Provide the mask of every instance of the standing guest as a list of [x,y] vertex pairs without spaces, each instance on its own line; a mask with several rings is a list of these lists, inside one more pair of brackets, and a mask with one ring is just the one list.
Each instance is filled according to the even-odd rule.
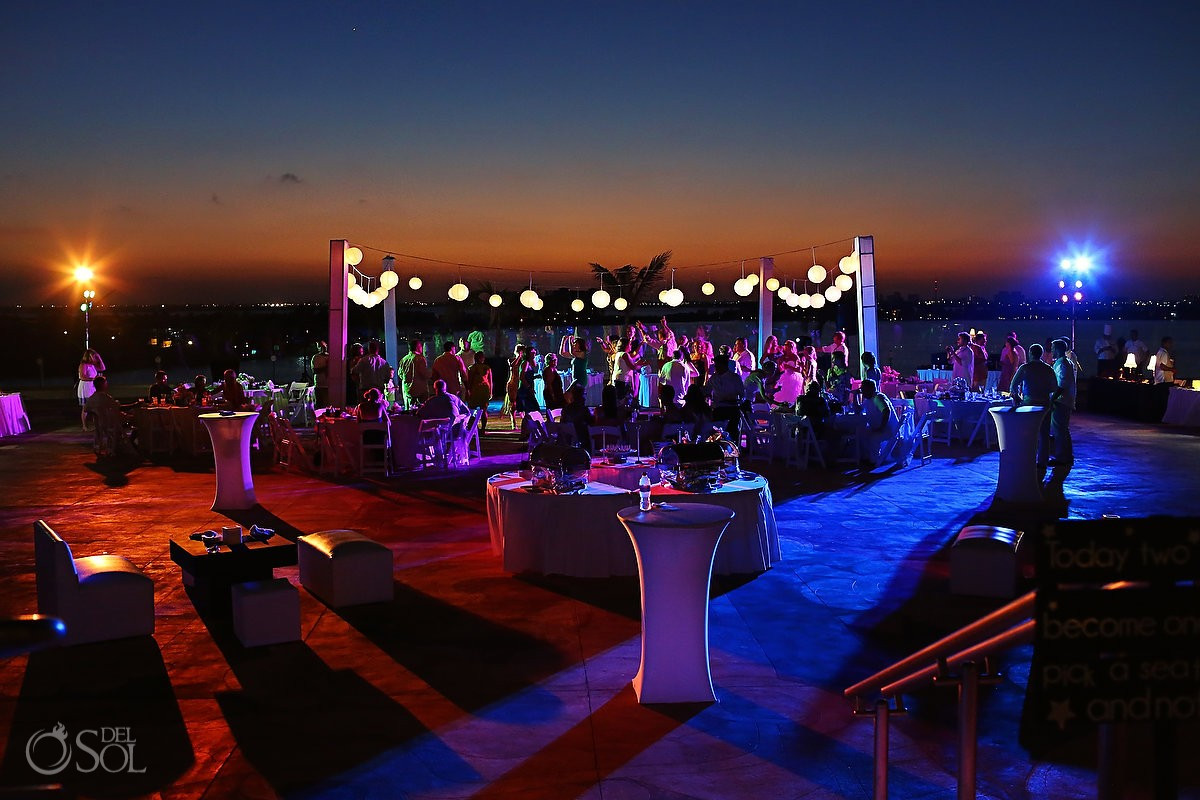
[[1073,449],[1070,431],[1070,418],[1075,406],[1077,377],[1075,364],[1067,357],[1070,343],[1064,339],[1057,339],[1052,343],[1054,359],[1053,369],[1058,383],[1058,391],[1051,408],[1051,433],[1054,438],[1055,461],[1058,466],[1069,468],[1073,463]]
[[1014,335],[1010,334],[1005,340],[1005,345],[1000,354],[1000,375],[998,381],[998,389],[1007,392],[1012,383],[1013,378],[1018,367],[1025,362],[1025,352]]
[[363,397],[354,412],[356,419],[363,421],[377,422],[383,420],[385,405],[382,393],[376,388],[372,387],[365,392]]
[[313,376],[315,400],[316,407],[323,408],[328,406],[329,391],[328,378],[329,359],[327,342],[318,341],[316,345],[316,353],[311,357],[310,365]]
[[714,362],[714,373],[707,386],[713,405],[712,417],[714,422],[724,422],[731,441],[738,442],[740,433],[741,408],[745,395],[745,388],[742,379],[730,369],[730,359],[726,356],[717,356]]
[[461,398],[464,393],[467,377],[466,368],[458,353],[459,347],[453,340],[446,340],[442,345],[443,352],[434,361],[432,365],[432,374],[434,378],[445,381],[448,392]]
[[977,332],[971,345],[974,358],[972,387],[977,391],[981,391],[986,388],[988,377],[988,365],[987,338],[985,333]]
[[675,351],[672,358],[663,365],[659,373],[660,383],[660,392],[662,387],[668,385],[673,387],[676,398],[684,397],[695,376],[694,368],[684,351],[680,349]]
[[525,414],[541,410],[536,395],[535,381],[539,375],[537,365],[538,352],[534,346],[528,346],[523,352],[521,361],[517,365],[518,384],[515,397],[514,410]]
[[750,375],[756,368],[756,360],[753,352],[748,349],[748,342],[746,337],[739,337],[735,339],[733,350],[733,357],[738,375],[744,379]]
[[825,389],[841,404],[845,405],[850,401],[851,387],[851,377],[845,359],[845,351],[837,350],[832,353],[832,364],[825,377]]
[[509,375],[506,382],[504,402],[502,406],[502,414],[509,415],[513,430],[516,428],[515,421],[516,412],[517,394],[521,381],[521,372],[524,363],[526,346],[518,342],[514,347],[513,355],[508,360]]
[[660,388],[659,401],[660,409],[662,413],[660,421],[662,425],[673,424],[679,424],[684,422],[682,404],[675,394],[674,388],[669,385],[665,385]]
[[836,331],[833,335],[831,344],[821,347],[820,352],[831,354],[831,362],[833,354],[840,352],[843,354],[843,363],[848,365],[850,359],[848,347],[846,344],[846,334],[842,331]]
[[587,369],[588,344],[585,337],[574,335],[563,336],[559,353],[564,358],[569,358],[572,379],[571,384],[577,383],[586,388],[588,374]]
[[696,374],[695,380],[701,384],[705,383],[709,376],[709,370],[712,364],[712,360],[709,354],[711,347],[707,341],[698,338],[691,340],[689,351],[689,357]]
[[971,387],[974,377],[974,353],[970,346],[970,335],[966,332],[959,332],[957,339],[957,347],[947,347],[947,358],[952,366],[952,381],[962,377],[967,385]]
[[682,410],[684,422],[690,425],[693,436],[700,434],[708,429],[712,419],[710,397],[705,385],[695,381],[689,388],[685,396]]
[[[1043,361],[1042,345],[1032,344],[1028,352],[1029,360],[1017,368],[1009,388],[1014,406],[1027,405],[1049,408],[1053,398],[1057,396],[1058,388],[1058,377],[1054,369]],[[1043,418],[1043,422],[1040,430],[1037,454],[1037,464],[1040,469],[1045,467],[1049,454],[1050,416],[1048,412]]]
[[611,385],[615,388],[618,402],[624,404],[630,395],[636,371],[642,366],[641,361],[634,358],[630,351],[630,341],[626,338],[621,338],[617,344],[617,351],[613,360]]
[[595,424],[607,426],[622,427],[631,415],[628,408],[620,403],[617,396],[616,388],[610,385],[603,388],[601,405],[595,412]]
[[363,396],[371,388],[379,388],[381,395],[384,391],[391,373],[391,367],[380,353],[380,343],[376,340],[371,340],[368,345],[366,355],[357,362],[354,370],[359,390],[359,396]]
[[1161,339],[1161,345],[1156,355],[1156,360],[1154,378],[1154,383],[1159,384],[1163,383],[1170,384],[1174,383],[1176,373],[1173,352],[1173,337],[1166,336]]
[[1094,344],[1094,351],[1097,361],[1097,368],[1096,373],[1098,377],[1116,378],[1119,366],[1117,349],[1112,339],[1112,326],[1105,324],[1101,335]]
[[361,343],[354,343],[347,346],[346,365],[346,393],[347,403],[352,398],[358,397],[362,393],[358,390],[357,371],[358,364],[365,356],[365,349]]
[[763,344],[760,361],[768,361],[776,363],[783,348],[781,347],[777,336],[771,334],[766,339]]
[[480,351],[474,351],[474,363],[467,369],[466,398],[468,407],[472,409],[482,409],[481,413],[479,427],[482,432],[486,430],[488,416],[487,411],[488,405],[492,397],[494,387],[491,367],[486,362],[484,353]]
[[553,353],[548,353],[545,357],[542,371],[543,383],[543,397],[546,409],[561,409],[565,404],[565,397],[562,379],[558,369],[557,356]]
[[560,425],[571,425],[574,431],[576,440],[580,445],[587,447],[590,440],[589,427],[593,422],[593,415],[584,402],[585,398],[584,385],[576,382],[565,393],[565,404],[560,416]]
[[[77,395],[81,409],[95,390],[94,383],[95,379],[105,371],[105,364],[96,350],[88,348],[82,355],[77,370],[78,383],[77,388]],[[83,410],[81,410],[81,420],[85,430],[87,429],[86,420]]]
[[871,351],[864,351],[860,358],[862,365],[862,370],[861,374],[863,380],[873,380],[877,387],[882,379],[882,374],[877,364],[876,356]]
[[899,430],[900,422],[899,417],[889,397],[878,391],[876,381],[865,377],[861,385],[864,406],[862,438],[863,452],[872,466],[878,465],[882,446],[893,439]]
[[430,374],[428,366],[423,354],[423,343],[419,340],[414,338],[409,340],[409,352],[399,361],[399,374],[401,385],[401,395],[404,406],[409,409],[418,407],[429,397],[429,382]]
[[1145,370],[1148,363],[1149,351],[1147,345],[1141,340],[1137,329],[1131,329],[1129,337],[1125,343],[1124,352],[1126,355],[1133,354],[1135,358],[1136,369],[1140,371]]
[[806,393],[809,385],[814,382],[819,383],[818,376],[818,366],[816,348],[811,345],[807,345],[801,350],[798,362],[798,369],[801,381],[801,394]]
[[657,341],[658,357],[660,365],[673,358],[677,350],[680,349],[677,343],[675,335],[670,328],[665,316],[663,316],[660,321],[656,331]]
[[168,376],[166,372],[162,370],[157,370],[154,375],[153,381],[148,390],[147,394],[152,404],[168,404],[172,402],[174,396],[174,392],[168,381]]
[[226,369],[223,374],[223,380],[218,391],[221,395],[221,404],[228,410],[236,411],[241,410],[247,405],[247,399],[243,388],[237,378],[236,372],[232,369]]
[[[796,342],[790,339],[784,342],[782,350],[776,355],[775,361],[780,371],[775,398],[775,402],[787,405],[793,405],[803,393],[807,366],[802,364],[802,360],[796,349]],[[815,361],[812,368],[815,372]]]
[[463,401],[458,397],[448,392],[446,383],[442,379],[433,380],[433,394],[419,408],[417,416],[420,420],[433,419],[453,419],[468,414],[469,410]]

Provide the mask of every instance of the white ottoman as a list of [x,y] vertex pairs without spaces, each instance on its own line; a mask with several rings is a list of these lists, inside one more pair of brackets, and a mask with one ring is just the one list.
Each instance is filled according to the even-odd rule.
[[302,536],[297,539],[300,579],[302,586],[333,608],[393,600],[393,558],[389,548],[355,531],[349,530],[329,530]]
[[286,578],[233,584],[231,590],[231,598],[234,632],[243,646],[250,647],[296,641],[300,640],[300,620],[298,591]]
[[950,592],[954,594],[1007,598],[1016,598],[1020,576],[1019,551],[1023,537],[1022,532],[1007,528],[983,525],[973,525],[962,528],[950,550]]

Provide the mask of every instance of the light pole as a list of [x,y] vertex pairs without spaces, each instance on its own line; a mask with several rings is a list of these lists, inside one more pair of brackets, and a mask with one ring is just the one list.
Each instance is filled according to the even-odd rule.
[[1086,275],[1092,265],[1091,257],[1083,255],[1072,258],[1063,258],[1059,265],[1065,274],[1059,281],[1060,299],[1063,304],[1070,306],[1071,314],[1071,351],[1075,352],[1076,336],[1076,313],[1078,304],[1083,300],[1083,284],[1082,277]]
[[85,265],[79,265],[74,272],[74,276],[77,282],[86,285],[83,294],[83,301],[80,306],[80,310],[84,313],[85,321],[85,350],[90,349],[90,312],[96,292],[90,288],[90,283],[94,276],[93,270]]

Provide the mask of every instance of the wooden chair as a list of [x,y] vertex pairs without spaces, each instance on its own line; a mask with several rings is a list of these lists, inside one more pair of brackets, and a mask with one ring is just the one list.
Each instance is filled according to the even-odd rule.
[[315,438],[302,438],[293,427],[290,421],[286,418],[273,413],[272,417],[278,427],[277,432],[278,443],[276,449],[276,463],[288,470],[295,467],[311,472],[316,472],[316,467],[313,456],[315,443]]
[[94,449],[98,458],[109,457],[115,457],[128,454],[134,450],[130,438],[130,431],[126,428],[123,414],[117,408],[103,408],[90,411],[94,426]]
[[807,470],[809,464],[814,457],[822,468],[826,467],[824,456],[810,419],[806,416],[798,418],[793,434],[797,440],[796,457],[798,466]]
[[936,415],[936,409],[929,409],[916,424],[914,435],[917,453],[923,466],[931,461],[933,457],[933,446],[934,438],[932,431]]
[[292,382],[289,387],[287,395],[287,417],[291,422],[307,427],[310,419],[311,404],[309,400],[309,384],[304,382]]
[[390,425],[386,422],[365,422],[359,423],[360,444],[357,468],[359,475],[380,474],[387,476],[391,474],[391,450]]

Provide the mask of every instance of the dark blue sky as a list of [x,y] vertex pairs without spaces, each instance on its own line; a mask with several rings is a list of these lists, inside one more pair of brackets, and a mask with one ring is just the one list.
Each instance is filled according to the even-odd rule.
[[[1048,295],[1047,273],[1062,252],[1090,241],[1103,257],[1096,292],[1196,291],[1192,238],[1200,192],[1197,3],[963,3],[406,3],[8,2],[1,7],[0,290],[22,303],[52,298],[53,276],[78,258],[95,261],[114,301],[322,296],[328,239],[452,261],[512,268],[467,274],[516,285],[532,269],[546,285],[586,285],[586,263],[641,263],[670,248],[679,267],[728,260],[726,267],[681,270],[684,287],[710,277],[728,294],[739,260],[870,233],[876,236],[881,289],[927,293],[935,277],[947,291],[1014,289]],[[456,272],[400,258],[401,270],[419,272],[440,296]],[[780,272],[800,276],[813,259],[806,253],[778,258]],[[829,264],[849,250],[840,245],[815,254]]]

